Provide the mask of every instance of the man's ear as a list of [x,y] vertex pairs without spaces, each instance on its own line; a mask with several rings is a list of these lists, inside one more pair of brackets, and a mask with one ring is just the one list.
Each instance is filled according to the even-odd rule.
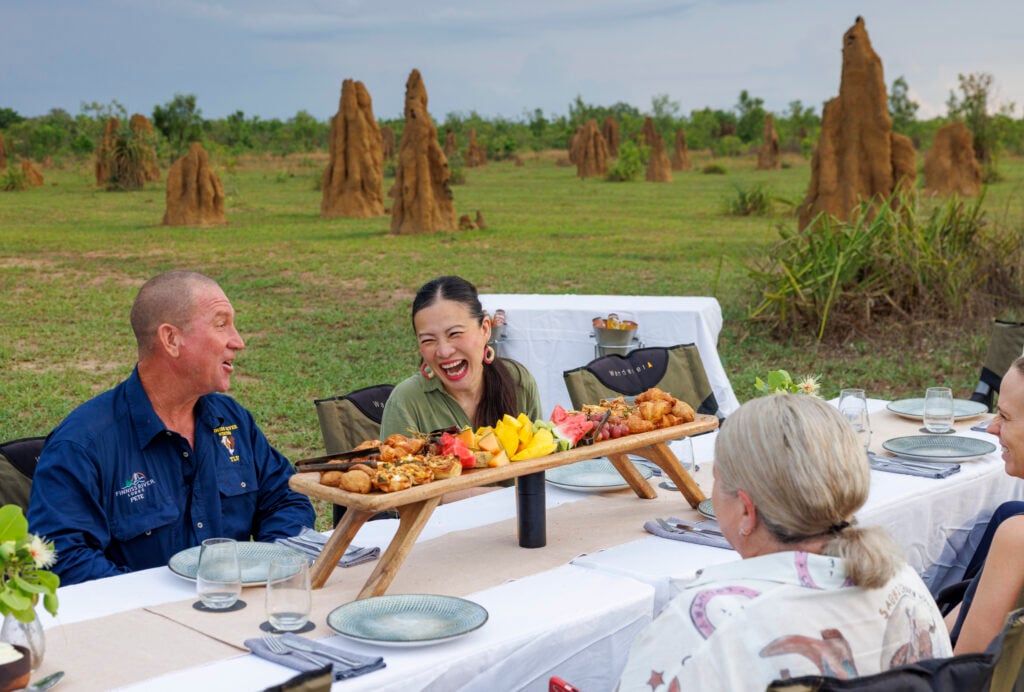
[[161,348],[172,358],[177,358],[180,352],[181,340],[181,332],[178,328],[168,323],[163,323],[158,327],[157,334],[157,338]]

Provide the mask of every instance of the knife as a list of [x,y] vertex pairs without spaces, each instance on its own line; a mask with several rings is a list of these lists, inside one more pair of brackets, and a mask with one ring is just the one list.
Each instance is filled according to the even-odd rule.
[[280,639],[285,645],[294,650],[316,655],[342,664],[346,666],[356,668],[364,664],[345,657],[339,653],[325,651],[326,647],[316,647],[310,642],[296,635],[295,637],[283,637]]

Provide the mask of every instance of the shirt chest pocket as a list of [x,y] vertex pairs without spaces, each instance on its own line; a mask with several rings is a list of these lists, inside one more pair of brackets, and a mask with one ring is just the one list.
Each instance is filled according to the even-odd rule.
[[122,543],[175,523],[179,519],[181,512],[175,501],[171,498],[151,488],[146,492],[138,492],[117,497],[113,503],[114,509],[111,515],[110,531],[113,538]]
[[218,468],[217,473],[218,490],[223,500],[227,501],[258,492],[258,483],[255,470],[251,465],[244,465],[240,463],[236,463],[229,466]]

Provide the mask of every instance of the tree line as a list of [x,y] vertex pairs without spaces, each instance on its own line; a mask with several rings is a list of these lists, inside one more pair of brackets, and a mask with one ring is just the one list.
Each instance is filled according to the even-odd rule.
[[[763,100],[742,89],[732,109],[702,108],[682,115],[679,103],[664,94],[656,95],[645,112],[623,101],[607,106],[586,103],[577,95],[564,115],[546,115],[540,108],[525,112],[518,118],[484,117],[475,112],[449,113],[437,123],[442,145],[447,131],[453,132],[463,147],[472,128],[491,159],[505,159],[525,152],[566,148],[577,127],[594,118],[600,125],[608,116],[617,120],[623,141],[635,139],[648,115],[667,142],[674,140],[676,130],[683,128],[690,150],[707,150],[716,156],[739,156],[760,146],[767,111]],[[155,106],[149,117],[155,127],[158,156],[168,163],[184,153],[192,141],[201,141],[210,152],[237,156],[248,153],[283,155],[327,150],[331,119],[321,121],[303,109],[287,120],[246,115],[241,109],[223,118],[204,118],[193,94],[176,94],[169,102]],[[964,120],[975,136],[976,155],[983,164],[993,168],[999,153],[1024,154],[1024,119],[1014,118],[1014,104],[992,111],[989,103],[993,80],[990,74],[960,75],[958,91],[950,91],[946,115],[925,120],[917,118],[918,104],[911,99],[906,79],[897,77],[889,91],[889,109],[895,131],[910,137],[919,151],[929,148],[936,129],[953,120]],[[95,152],[108,119],[115,116],[125,123],[130,115],[116,99],[109,104],[83,103],[77,116],[56,107],[43,116],[25,117],[10,108],[0,108],[0,130],[5,138],[8,154],[38,160],[88,159]],[[810,157],[821,128],[821,109],[795,100],[782,113],[772,113],[782,150]],[[405,122],[401,119],[382,119],[379,124],[389,126],[399,139]]]

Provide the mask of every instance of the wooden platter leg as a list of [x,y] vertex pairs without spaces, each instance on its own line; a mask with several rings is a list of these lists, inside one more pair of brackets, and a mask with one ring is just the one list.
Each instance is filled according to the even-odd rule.
[[357,532],[368,519],[373,516],[374,512],[359,511],[349,508],[345,513],[313,564],[310,576],[312,588],[317,589],[322,588],[350,545]]
[[635,465],[630,461],[625,453],[609,453],[607,457],[618,471],[623,477],[638,496],[643,499],[656,499],[657,493],[643,477],[640,473]]
[[707,499],[688,471],[680,464],[677,458],[665,442],[660,442],[649,446],[633,450],[634,453],[650,460],[659,466],[677,486],[690,505],[696,509],[701,501]]
[[379,596],[386,592],[416,540],[440,501],[440,495],[432,498],[399,507],[400,522],[399,529],[358,595],[356,600],[374,596]]

